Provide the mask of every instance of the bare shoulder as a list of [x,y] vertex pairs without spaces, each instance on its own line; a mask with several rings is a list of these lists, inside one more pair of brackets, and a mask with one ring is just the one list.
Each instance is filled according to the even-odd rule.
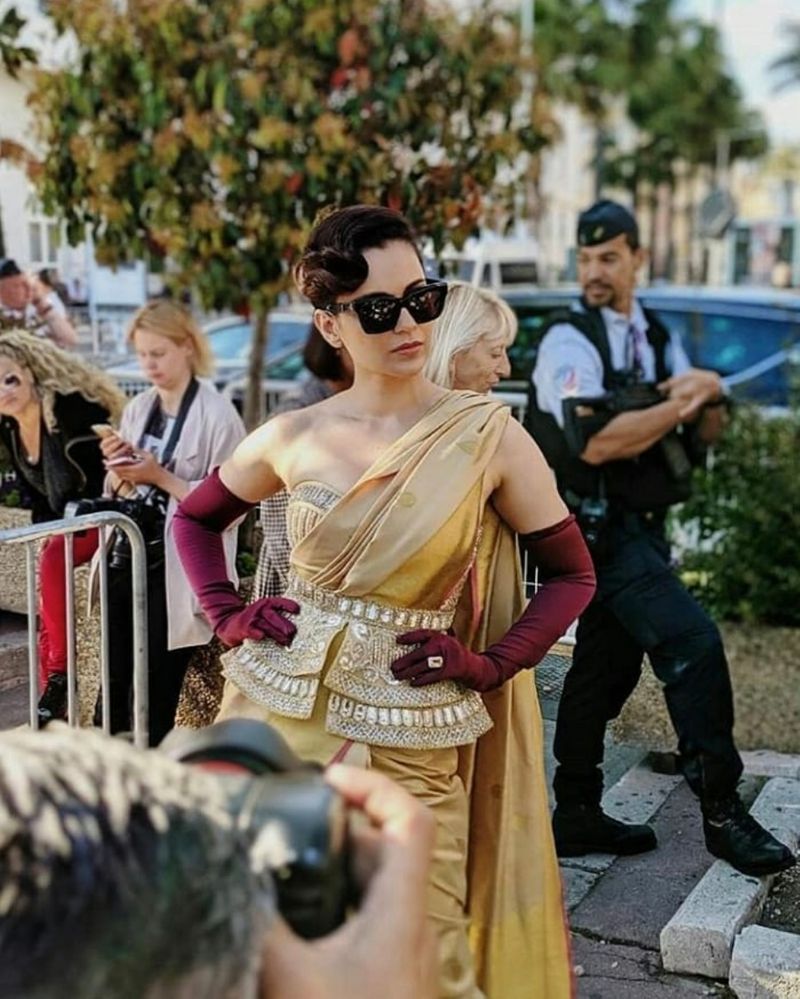
[[510,459],[524,455],[541,455],[540,449],[526,429],[521,425],[517,419],[510,417],[507,422],[499,443],[498,454],[501,458]]
[[531,473],[535,476],[545,475],[549,479],[551,475],[548,465],[538,445],[525,428],[515,418],[509,417],[490,466],[491,477],[495,487],[506,481],[520,479]]

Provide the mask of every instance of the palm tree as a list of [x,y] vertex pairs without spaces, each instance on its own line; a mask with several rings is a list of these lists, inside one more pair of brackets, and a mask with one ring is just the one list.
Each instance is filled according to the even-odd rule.
[[789,43],[786,50],[770,64],[770,70],[775,73],[784,74],[783,79],[776,83],[774,89],[778,91],[800,84],[800,20],[785,24],[784,29],[789,39]]

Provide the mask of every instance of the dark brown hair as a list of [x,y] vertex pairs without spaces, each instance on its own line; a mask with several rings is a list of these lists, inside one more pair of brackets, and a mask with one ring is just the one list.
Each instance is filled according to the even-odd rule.
[[355,291],[368,277],[368,266],[362,252],[397,240],[405,242],[412,246],[419,256],[415,233],[409,222],[399,213],[386,207],[369,205],[355,205],[332,211],[316,223],[303,254],[294,271],[295,278],[298,288],[316,308],[324,308],[336,300],[337,296]]
[[345,380],[345,372],[342,364],[340,352],[325,340],[312,323],[303,351],[303,359],[305,367],[315,376],[323,380],[338,382]]

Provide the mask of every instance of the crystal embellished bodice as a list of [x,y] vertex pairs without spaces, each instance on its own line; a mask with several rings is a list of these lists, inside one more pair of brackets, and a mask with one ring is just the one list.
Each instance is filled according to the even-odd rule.
[[[422,586],[425,606],[402,606],[385,599],[385,594],[354,597],[326,590],[290,571],[286,595],[300,603],[301,611],[295,620],[298,630],[290,648],[283,648],[270,641],[248,642],[224,656],[225,673],[249,698],[284,716],[310,718],[321,684],[327,691],[326,730],[358,742],[413,748],[427,748],[459,745],[473,741],[491,726],[480,695],[449,681],[418,688],[395,679],[390,668],[393,661],[409,649],[397,645],[397,636],[419,627],[446,631],[452,624],[454,611],[470,566],[474,548],[448,586],[438,586],[440,599],[431,600],[430,587]],[[291,547],[297,545],[337,503],[341,496],[325,484],[308,481],[296,486],[289,498],[286,528]],[[435,551],[420,559],[426,574],[441,567],[442,552]],[[409,572],[418,572],[413,552]],[[476,531],[474,549],[480,537]]]
[[333,507],[341,495],[325,484],[309,481],[300,484],[291,492],[288,504],[286,527],[290,547],[293,547],[309,533],[327,510]]

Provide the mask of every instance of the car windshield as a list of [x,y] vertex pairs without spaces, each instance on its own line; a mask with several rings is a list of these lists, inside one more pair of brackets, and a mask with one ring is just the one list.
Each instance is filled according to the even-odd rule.
[[[700,367],[712,368],[726,375],[742,372],[759,362],[776,354],[800,339],[800,325],[785,320],[758,318],[711,313],[701,316],[702,329],[694,350],[694,363]],[[788,397],[790,365],[784,362],[741,384],[736,394],[744,392],[749,399],[764,404],[785,404]]]
[[[246,364],[248,360],[253,326],[248,322],[241,322],[213,331],[208,336],[216,362]],[[270,319],[268,346],[265,357],[269,360],[283,354],[292,347],[305,341],[309,326],[308,317],[280,317]]]
[[518,323],[518,332],[514,342],[507,350],[511,367],[511,380],[528,381],[532,370],[538,345],[541,338],[541,329],[545,321],[556,308],[564,308],[564,304],[551,301],[545,301],[539,304],[524,302],[510,302],[517,317]]

